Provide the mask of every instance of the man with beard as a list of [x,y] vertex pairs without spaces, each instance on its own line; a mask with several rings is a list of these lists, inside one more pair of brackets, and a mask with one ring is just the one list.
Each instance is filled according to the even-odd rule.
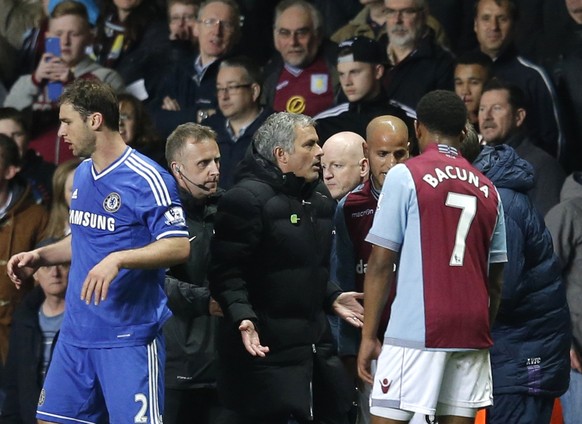
[[388,97],[414,109],[422,96],[430,91],[437,89],[453,90],[453,70],[454,64],[452,55],[441,47],[435,42],[433,31],[426,24],[428,13],[428,8],[426,0],[385,0],[387,33],[389,40],[387,50],[389,63],[393,66],[384,75],[383,81]]

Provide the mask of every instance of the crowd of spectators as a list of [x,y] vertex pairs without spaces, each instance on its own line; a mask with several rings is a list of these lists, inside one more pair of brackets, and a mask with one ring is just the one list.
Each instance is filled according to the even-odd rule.
[[[170,170],[181,188],[182,200],[193,201],[189,213],[202,215],[187,223],[191,230],[202,224],[207,237],[195,250],[208,252],[217,200],[236,183],[242,164],[262,155],[252,149],[254,133],[276,112],[303,114],[313,118],[323,157],[321,178],[339,206],[334,222],[338,236],[332,251],[331,274],[342,289],[362,290],[363,276],[340,271],[355,260],[365,265],[370,248],[362,234],[350,234],[348,213],[353,203],[374,209],[386,174],[393,165],[419,153],[415,132],[416,106],[424,94],[439,89],[453,91],[462,99],[481,146],[490,145],[479,161],[509,157],[527,171],[527,187],[518,189],[530,198],[520,200],[536,210],[532,219],[549,247],[548,236],[541,219],[550,209],[550,228],[570,285],[576,264],[565,253],[576,248],[564,234],[562,215],[571,220],[577,205],[564,204],[563,184],[578,187],[582,163],[582,0],[204,0],[0,0],[0,236],[3,241],[0,267],[0,372],[8,356],[10,323],[20,302],[27,320],[49,300],[63,297],[35,289],[33,280],[18,292],[6,278],[6,262],[13,253],[33,248],[41,239],[57,240],[67,235],[72,176],[81,159],[76,159],[57,132],[59,121],[59,93],[76,79],[98,79],[111,85],[119,96],[120,132],[125,143]],[[178,317],[192,297],[203,295],[205,310],[187,318],[192,325],[205,324],[213,344],[218,319],[198,315],[222,316],[219,306],[208,312],[205,304],[211,301],[206,276],[209,258],[192,268],[173,268],[165,284],[169,296],[174,295]],[[220,161],[217,196],[184,179],[185,160],[196,160],[199,153],[168,157],[167,137],[179,145],[192,131],[198,138],[215,140]],[[357,353],[357,330],[335,323],[336,344],[362,395],[371,389],[356,379],[353,358]],[[180,422],[183,392],[217,385],[214,367],[200,386],[171,382],[173,421]],[[572,346],[572,380],[579,381],[581,347],[577,339]],[[181,284],[193,276],[204,281],[202,291],[189,295]],[[67,269],[46,268],[34,278],[40,282],[50,272],[66,277]],[[581,300],[567,286],[571,310],[578,311]],[[202,366],[213,367],[214,356],[205,351]],[[369,421],[369,413],[359,399],[360,419]],[[203,124],[210,132],[199,134],[188,124]],[[580,313],[572,313],[574,328],[580,329]],[[582,401],[565,397],[566,409]],[[174,349],[176,355],[188,355],[189,349]],[[208,403],[214,405],[216,393],[210,392]],[[32,300],[22,302],[28,291]]]

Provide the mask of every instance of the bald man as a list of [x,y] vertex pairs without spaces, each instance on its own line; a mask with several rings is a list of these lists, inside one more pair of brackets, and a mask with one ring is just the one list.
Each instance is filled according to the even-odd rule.
[[322,148],[323,152],[323,156],[321,161],[322,165],[324,182],[334,199],[339,201],[349,192],[368,179],[368,162],[364,154],[365,139],[354,132],[344,131],[346,132],[340,132],[330,137],[324,144]]
[[[368,258],[371,252],[371,245],[364,240],[371,227],[379,195],[387,173],[394,166],[409,158],[409,136],[407,126],[399,117],[384,115],[372,119],[366,129],[366,156],[370,170],[369,178],[363,185],[352,191],[339,202],[334,220],[336,232],[331,261],[331,278],[344,290],[353,290],[362,292]],[[338,342],[338,351],[350,373],[356,380],[355,362],[359,347],[360,339],[359,331],[352,331],[340,323]],[[371,387],[366,387],[358,380],[359,394],[358,410],[359,422],[370,422],[368,399]],[[385,311],[379,331],[380,336],[384,333],[389,311]],[[324,149],[330,141],[324,143]]]

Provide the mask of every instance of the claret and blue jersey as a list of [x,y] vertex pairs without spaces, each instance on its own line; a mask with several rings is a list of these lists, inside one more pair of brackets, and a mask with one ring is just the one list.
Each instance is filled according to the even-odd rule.
[[88,304],[81,300],[81,289],[88,272],[111,252],[140,248],[165,237],[187,237],[188,233],[175,182],[169,174],[148,158],[128,147],[120,158],[100,173],[96,173],[91,159],[85,160],[76,171],[72,191],[72,198],[69,218],[72,238],[72,257],[65,318],[61,330],[60,339],[80,347],[110,347],[143,345],[153,340],[170,314],[163,289],[164,269],[122,269],[109,287],[107,299],[98,305]]
[[497,191],[491,182],[449,146],[432,144],[420,155],[392,169],[386,178],[372,227],[366,241],[400,253],[397,275],[397,287],[390,320],[385,335],[385,343],[423,349],[450,350],[481,349],[491,346],[489,319],[488,269],[490,263],[507,262],[503,209]]

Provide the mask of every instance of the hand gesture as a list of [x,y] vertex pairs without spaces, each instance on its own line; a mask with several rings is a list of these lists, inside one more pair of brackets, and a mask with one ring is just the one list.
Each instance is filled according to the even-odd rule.
[[372,339],[363,339],[361,340],[359,352],[357,358],[357,366],[358,374],[361,379],[369,384],[373,384],[373,377],[371,369],[371,364],[373,360],[377,359],[380,353],[381,349],[380,341],[376,338]]
[[85,301],[88,305],[90,302],[92,297],[94,296],[94,304],[97,305],[102,301],[106,300],[109,286],[113,280],[119,273],[120,267],[116,258],[116,254],[114,253],[107,256],[90,270],[83,284],[81,291],[81,300]]
[[247,351],[253,356],[265,357],[269,350],[268,346],[261,346],[259,336],[255,329],[254,323],[250,320],[242,320],[239,326],[243,343]]
[[360,328],[363,326],[364,310],[362,305],[358,300],[363,299],[364,295],[363,293],[355,292],[344,292],[337,297],[332,306],[335,313],[354,327]]
[[17,289],[20,289],[22,283],[31,277],[41,265],[41,258],[37,251],[30,251],[28,252],[22,252],[12,256],[7,263],[7,274],[11,280],[15,285]]

